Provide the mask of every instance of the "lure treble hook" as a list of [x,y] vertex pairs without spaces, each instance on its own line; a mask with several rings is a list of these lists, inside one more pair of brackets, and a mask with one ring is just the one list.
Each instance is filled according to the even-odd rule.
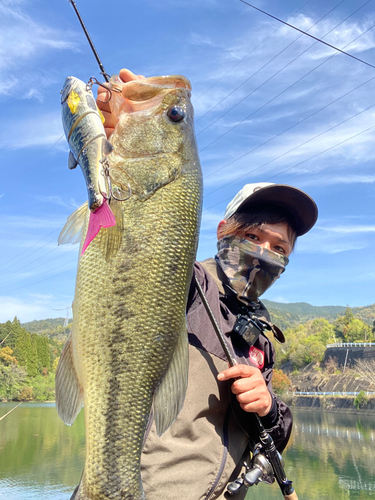
[[111,86],[107,85],[100,82],[94,77],[90,77],[86,85],[86,90],[91,90],[94,84],[96,84],[101,87],[105,88],[109,93],[109,97],[107,101],[103,101],[99,99],[97,99],[98,101],[103,103],[105,104],[109,102],[111,100],[112,96],[112,92],[114,92],[121,93],[121,89],[117,88],[119,87]]
[[107,158],[103,158],[105,159],[99,161],[102,165],[102,175],[104,176],[109,195],[100,190],[101,193],[104,198],[109,201],[110,201],[111,197],[120,202],[125,201],[131,197],[132,195],[132,190],[130,184],[128,184],[129,192],[129,194],[124,198],[120,198],[115,195],[113,191],[112,185],[109,173],[109,164]]

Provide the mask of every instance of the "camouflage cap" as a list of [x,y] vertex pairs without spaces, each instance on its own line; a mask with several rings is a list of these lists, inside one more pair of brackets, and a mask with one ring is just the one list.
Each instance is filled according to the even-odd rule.
[[229,219],[235,212],[247,210],[253,205],[257,205],[265,203],[279,205],[290,211],[296,222],[297,236],[300,236],[306,233],[313,227],[317,220],[318,214],[318,209],[313,199],[303,191],[294,187],[286,185],[269,183],[258,183],[246,184],[236,195],[228,205],[224,217],[225,220]]

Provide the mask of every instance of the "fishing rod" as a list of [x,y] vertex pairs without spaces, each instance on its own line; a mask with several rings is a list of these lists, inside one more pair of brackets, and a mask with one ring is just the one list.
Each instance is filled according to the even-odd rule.
[[22,402],[19,403],[19,404],[14,407],[7,413],[0,418],[0,421],[4,419],[12,412],[22,404]]
[[110,76],[106,72],[96,50],[89,34],[84,23],[74,0],[68,0],[72,5],[78,18],[81,25],[92,50],[97,61],[102,75],[106,81],[108,84],[110,80]]
[[[228,485],[228,493],[232,496],[236,494],[243,486],[249,487],[261,481],[273,483],[275,478],[282,493],[286,500],[298,500],[297,495],[292,485],[292,481],[288,480],[285,473],[282,458],[280,454],[277,450],[272,438],[266,431],[260,418],[256,413],[250,413],[253,419],[258,431],[260,443],[256,444],[253,452],[252,469],[246,465],[247,470],[246,473]],[[231,367],[237,364],[229,349],[224,336],[211,309],[202,287],[194,273],[195,283],[200,297],[226,356],[229,364]]]

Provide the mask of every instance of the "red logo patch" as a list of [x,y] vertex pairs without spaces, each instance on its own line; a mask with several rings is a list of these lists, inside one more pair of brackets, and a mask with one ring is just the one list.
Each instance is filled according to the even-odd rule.
[[249,350],[249,355],[250,359],[255,365],[257,368],[262,369],[264,365],[264,352],[257,348],[253,346],[251,346]]

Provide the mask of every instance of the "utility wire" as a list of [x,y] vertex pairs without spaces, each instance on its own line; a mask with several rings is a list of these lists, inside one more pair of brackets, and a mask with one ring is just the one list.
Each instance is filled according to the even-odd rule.
[[241,2],[266,15],[280,22],[309,37],[314,39],[319,42],[335,50],[356,60],[366,65],[375,69],[375,66],[351,54],[340,49],[333,45],[326,42],[321,39],[310,34],[290,24],[255,6],[249,3],[244,0],[240,0]]
[[[332,105],[343,98],[352,93],[361,87],[374,80],[375,76],[374,76],[339,97],[297,122],[272,137],[233,160],[223,166],[204,176],[204,180],[208,178],[232,164],[235,163],[261,147],[271,142],[275,139],[279,137],[293,128],[299,125],[313,116]],[[267,104],[270,102],[269,100]]]
[[[48,245],[52,243],[57,242],[57,238],[54,238],[48,241],[43,245],[40,246],[30,253],[29,251],[34,247],[47,238],[51,235],[57,232],[61,232],[61,227],[54,229],[46,235],[39,239],[29,246],[26,247],[20,252],[18,254],[2,264],[8,267],[3,267],[3,271],[6,271],[13,267],[37,252]],[[61,211],[51,219],[43,226],[39,228],[39,232],[53,223],[57,221],[59,216],[63,214],[66,216],[66,211]],[[14,263],[10,265],[9,264],[18,258],[26,252],[28,252],[26,256],[18,260]],[[57,248],[56,244],[55,251]]]
[[[28,267],[32,264],[45,257],[49,254],[56,251],[56,248],[53,248],[53,249],[30,262],[29,262],[22,267],[17,269],[13,272],[6,275],[2,276],[2,281],[14,275],[24,269]],[[33,271],[42,265],[46,265],[67,254],[73,251],[76,251],[76,248],[73,247],[72,249],[68,250],[63,254],[59,253],[57,256],[53,258],[48,261],[44,261],[36,266],[33,266]]]
[[348,138],[333,146],[328,148],[323,151],[318,153],[311,157],[305,160],[304,160],[297,164],[287,168],[280,172],[266,179],[266,181],[270,180],[290,170],[299,166],[304,163],[321,155],[347,142],[375,128],[375,125],[372,126]]
[[[374,125],[334,145],[298,163],[287,168],[282,171],[275,174],[264,180],[266,182],[284,173],[305,163],[310,160],[315,158],[343,144],[375,128],[375,125]],[[244,174],[233,181],[226,183],[225,187],[234,182],[242,178],[243,178],[266,165],[278,159],[293,150],[291,150],[256,168],[251,171]],[[226,201],[230,200],[232,198],[226,198],[204,210],[205,211],[209,210],[217,206]],[[218,188],[217,190],[213,191],[208,194],[212,194],[222,188]],[[330,129],[325,132],[327,132],[332,129]],[[375,106],[373,105],[369,107]]]
[[[243,123],[278,97],[290,89],[328,61],[337,55],[336,52],[325,60],[278,94],[273,98],[239,122],[218,137],[203,148],[199,150],[200,153],[207,149],[212,145]],[[232,107],[211,123],[204,129],[200,131],[197,135],[199,135],[216,122],[232,110],[239,104],[262,87],[302,55],[313,47],[318,42],[316,42],[306,49],[295,58],[278,71],[259,86],[244,97]],[[371,0],[368,0],[365,4],[337,25],[324,35],[325,36],[335,29],[353,15]],[[346,47],[350,45],[369,31],[374,28],[375,24],[359,35],[346,45],[344,46]]]
[[[284,52],[298,40],[302,37],[301,33],[296,39],[291,42],[274,56],[256,71],[248,78],[228,94],[220,101],[211,108],[197,119],[196,122],[197,123],[205,116],[213,110],[223,102],[240,88],[252,78],[256,75],[273,61]],[[313,24],[311,25],[309,29],[313,28],[317,24],[334,10],[346,0],[341,0],[337,5]],[[196,134],[199,135],[224,115],[221,115],[220,117],[203,129]],[[234,107],[238,105],[243,99],[234,106]]]
[[[4,292],[8,292],[24,288],[29,287],[34,285],[56,277],[71,271],[73,269],[69,269],[65,271],[63,271],[63,272],[53,276],[50,276],[41,280],[27,284],[23,286],[18,287],[9,289],[10,288],[6,288],[2,291]],[[65,263],[52,269],[52,270],[47,271],[49,272],[53,271],[62,267],[73,263],[77,264],[77,259],[74,260],[67,263]],[[24,280],[21,281],[26,281],[32,278],[28,278]],[[0,290],[0,294],[2,292],[1,288]]]
[[[209,87],[198,97],[194,99],[194,104],[226,76],[230,73],[242,62],[252,53],[267,40],[271,37],[278,31],[282,28],[279,26],[275,29],[268,35],[250,51],[243,57],[233,66],[218,79]],[[292,15],[296,14],[298,12],[310,2],[310,0],[307,0],[298,10],[294,11]],[[196,120],[196,123],[204,116],[203,114],[201,117]]]

